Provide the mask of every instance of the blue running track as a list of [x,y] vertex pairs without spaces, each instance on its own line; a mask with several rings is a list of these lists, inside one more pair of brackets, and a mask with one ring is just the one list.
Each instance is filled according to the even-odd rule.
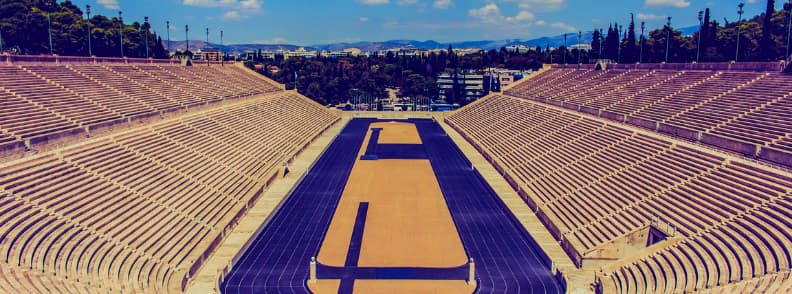
[[438,124],[429,120],[412,120],[416,125],[456,226],[468,255],[474,259],[476,264],[476,278],[479,282],[477,293],[565,293],[565,288],[559,284],[549,269],[550,259],[524,229],[478,172],[471,170],[471,164]]
[[[437,123],[430,120],[409,120],[416,124],[423,143],[423,150],[412,150],[408,153],[426,154],[431,163],[468,255],[475,259],[479,293],[564,293],[565,289],[557,281],[549,270],[549,259],[509,211],[480,175],[470,169],[470,163]],[[370,123],[376,121],[371,119],[353,119],[325,152],[247,249],[221,286],[223,293],[309,293],[306,283],[310,258],[317,255]],[[417,269],[360,269],[359,276],[370,276],[411,275],[422,276]]]

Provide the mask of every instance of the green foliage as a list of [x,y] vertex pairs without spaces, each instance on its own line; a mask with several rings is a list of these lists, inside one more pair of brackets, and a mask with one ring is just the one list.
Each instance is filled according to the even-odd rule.
[[59,2],[54,0],[0,0],[0,30],[2,34],[4,50],[11,50],[19,54],[38,55],[50,53],[48,26],[51,25],[52,41],[52,50],[54,54],[70,56],[88,56],[88,31],[91,27],[91,35],[92,53],[97,56],[106,57],[117,57],[121,55],[119,28],[123,28],[124,56],[133,57],[141,58],[146,56],[145,41],[149,46],[149,56],[156,58],[168,58],[168,54],[162,44],[162,40],[147,27],[143,27],[138,21],[131,24],[121,24],[118,18],[110,18],[100,15],[92,16],[90,21],[84,18],[84,12],[70,1]]
[[[499,51],[493,50],[460,56],[443,51],[422,56],[400,56],[390,53],[384,56],[334,58],[291,58],[287,60],[263,60],[258,53],[253,63],[262,63],[267,68],[277,66],[280,71],[274,75],[265,70],[264,74],[287,86],[287,90],[296,87],[300,92],[322,104],[336,104],[349,102],[353,96],[365,96],[382,98],[387,96],[385,88],[398,88],[400,97],[426,97],[435,98],[440,94],[435,79],[441,73],[476,71],[489,67],[496,67],[516,69],[537,69],[542,66],[543,60],[548,57],[549,52],[531,51],[522,54],[510,53],[503,49]],[[567,51],[569,61],[573,62],[577,56],[577,50]],[[465,103],[452,96],[450,103]],[[297,79],[295,84],[295,73],[297,73]]]
[[[694,62],[696,58],[698,35],[701,34],[701,62],[722,62],[735,60],[737,52],[737,39],[738,25],[736,21],[722,25],[710,19],[710,10],[706,8],[701,29],[692,36],[682,36],[680,32],[667,27],[648,32],[645,41],[643,62],[665,62],[666,46],[669,28],[671,35],[669,47],[669,62]],[[773,11],[773,0],[768,0],[768,12],[743,21],[739,23],[740,39],[740,61],[767,61],[784,59],[789,19],[789,3],[785,4],[782,10]],[[621,63],[630,63],[638,61],[638,53],[633,51],[641,49],[634,44],[640,40],[631,36],[634,24],[630,23],[627,36],[618,36],[616,26],[612,25],[603,44],[603,55],[609,59],[617,60],[617,42],[621,47]]]

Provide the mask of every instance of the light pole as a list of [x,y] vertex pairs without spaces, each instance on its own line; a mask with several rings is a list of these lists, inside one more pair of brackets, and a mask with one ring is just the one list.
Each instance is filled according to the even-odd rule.
[[2,54],[3,50],[2,34],[2,31],[0,26],[0,55]]
[[51,11],[51,2],[47,2],[47,6],[46,4],[47,10],[48,32],[49,46],[49,51],[50,55],[53,55],[53,46],[51,28],[51,18],[50,13],[51,15],[50,9]]
[[566,66],[567,63],[566,61],[567,43],[567,33],[565,33],[564,36],[564,43],[563,58],[563,62]]
[[89,57],[93,56],[92,51],[92,46],[91,42],[92,36],[92,29],[90,17],[91,11],[91,7],[90,5],[86,5],[87,22],[88,30],[88,51]]
[[621,55],[621,51],[622,39],[621,32],[624,26],[620,25],[616,28],[617,30],[618,39],[617,52],[617,63],[620,63]]
[[120,11],[118,12],[119,18],[119,37],[120,43],[121,57],[124,57],[123,37],[123,24],[122,11]]
[[600,29],[599,31],[600,35],[599,42],[599,55],[598,53],[599,59],[603,59],[602,56],[602,51],[603,45],[602,47],[603,37],[603,29]]
[[[189,26],[187,25],[185,25],[185,31],[186,49],[185,54],[189,53]],[[192,56],[186,56],[190,59],[192,59]]]
[[167,43],[167,49],[170,53],[171,40],[170,39],[170,21],[166,21],[166,25]]
[[149,17],[145,15],[144,19],[145,39],[144,44],[145,42],[146,57],[148,60],[149,56]]
[[[205,46],[208,46],[209,44],[209,28],[206,28],[206,41]],[[208,52],[206,55],[207,66],[211,65],[210,64],[210,60]]]
[[700,58],[701,36],[704,30],[703,19],[703,11],[700,10],[698,13],[698,19],[700,23],[700,27],[698,37],[697,52],[696,59],[696,63],[699,63],[700,59]]
[[666,26],[667,31],[666,46],[665,63],[668,63],[669,59],[670,42],[671,28],[671,18],[669,15],[667,18],[667,28]]
[[643,57],[643,52],[644,44],[643,46],[644,38],[645,22],[642,21],[641,24],[641,28],[640,26],[641,31],[639,43],[640,47],[639,52],[639,63],[642,63]]
[[220,55],[221,67],[224,66],[224,53],[222,48],[223,46],[223,42],[224,32],[222,29],[220,32]]
[[788,15],[789,20],[788,25],[788,33],[787,38],[786,53],[785,60],[789,58],[790,54],[790,39],[792,36],[792,0],[791,0],[787,2],[790,8]]
[[744,2],[743,4],[742,2],[738,4],[738,9],[739,7],[738,14],[739,16],[737,25],[738,27],[737,34],[737,38],[735,58],[735,62],[739,62],[740,42],[741,26],[742,16],[744,12],[743,7],[744,9]]
[[[578,58],[577,63],[580,64],[581,62],[581,48],[578,48],[577,52],[578,54]],[[581,43],[582,35],[582,31],[579,31],[578,36],[578,45],[582,44]]]

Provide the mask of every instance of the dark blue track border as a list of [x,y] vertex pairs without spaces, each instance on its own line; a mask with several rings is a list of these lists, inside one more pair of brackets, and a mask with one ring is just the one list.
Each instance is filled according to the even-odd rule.
[[[524,269],[512,262],[478,258],[470,249],[485,246],[496,246],[495,256],[505,256],[508,248],[531,251],[518,251],[517,258],[540,258],[540,262],[549,263],[548,256],[501,200],[480,173],[470,170],[470,161],[434,120],[424,119],[375,119],[355,118],[350,121],[322,154],[261,229],[259,234],[249,245],[228,277],[241,270],[242,279],[227,289],[225,280],[220,289],[243,293],[278,292],[297,293],[309,293],[307,285],[308,262],[310,258],[301,254],[316,256],[325,240],[331,223],[346,185],[371,124],[375,122],[399,121],[415,123],[442,192],[467,256],[476,257],[478,287],[475,292],[486,293],[520,293],[542,291],[549,293],[559,293],[565,290],[555,278],[543,272],[549,273],[549,264],[540,272],[536,266]],[[352,272],[355,279],[397,279],[405,277],[431,277],[439,272],[437,268],[375,268],[355,267]],[[459,214],[476,210],[479,205],[490,214],[495,206],[500,212],[491,215],[513,229],[497,229],[492,232],[514,232],[501,238],[477,227],[465,224],[468,236],[464,236],[460,223],[470,222]],[[446,187],[452,183],[445,183],[434,162],[439,160],[448,160],[458,172],[467,166],[464,175],[472,175],[469,185],[462,185],[458,187],[470,187],[482,192],[461,192],[461,198],[452,201]],[[306,212],[289,216],[293,211],[285,208],[290,205],[309,208],[308,212],[317,210],[302,203],[316,197],[316,205],[322,205],[322,223],[317,223],[318,218],[300,227],[296,224],[286,228],[284,223],[275,221],[279,217],[293,218]],[[301,236],[317,241],[298,243],[296,248],[289,248],[293,258],[284,257],[283,253],[266,251],[255,252],[260,248],[280,248],[268,243],[281,243]],[[319,266],[319,276],[340,273],[349,277],[349,267],[323,267]],[[302,185],[330,185],[336,194],[331,195]],[[445,274],[461,275],[468,267],[466,263],[456,268],[443,269]],[[523,282],[498,278],[487,270],[488,265],[495,272],[504,272]],[[240,267],[247,257],[254,258],[253,268],[248,260],[248,268]],[[319,193],[325,196],[302,196],[294,193]],[[538,274],[548,279],[532,280],[528,277]],[[503,288],[514,283],[527,283],[521,287]],[[351,162],[341,161],[334,157],[350,157]],[[335,166],[349,166],[343,172]],[[251,281],[246,277],[254,273],[256,278]],[[317,169],[328,173],[316,175]],[[476,193],[490,194],[476,198]],[[546,288],[550,284],[555,284],[557,288]],[[539,289],[534,287],[536,283],[541,284]],[[455,211],[455,206],[460,207],[461,211]],[[351,139],[358,143],[353,147]],[[293,204],[294,200],[304,204]],[[310,235],[316,229],[316,235]],[[261,238],[265,243],[259,244]]]

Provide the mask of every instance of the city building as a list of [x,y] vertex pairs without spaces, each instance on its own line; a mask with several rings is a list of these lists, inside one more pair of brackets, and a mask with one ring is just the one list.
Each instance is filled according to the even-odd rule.
[[455,80],[457,84],[458,94],[459,100],[467,102],[474,101],[488,94],[488,88],[485,88],[485,76],[481,74],[459,74],[457,75],[444,73],[438,76],[437,83],[439,90],[439,100],[449,101],[453,96],[454,86]]
[[359,56],[363,53],[360,49],[356,48],[346,48],[348,49],[340,50],[326,50],[321,52],[320,55],[323,57],[331,58],[348,57],[352,57]]
[[[307,50],[303,47],[299,47],[297,50],[293,51],[289,51],[277,50],[282,52],[284,59],[288,59],[294,57],[314,58],[314,57],[318,56],[318,52],[316,51],[311,51]],[[279,53],[276,50],[275,54]]]
[[592,50],[592,48],[591,44],[574,44],[569,47],[571,51],[572,50],[581,50],[588,51]]
[[217,48],[203,48],[197,50],[194,55],[194,59],[206,60],[213,61],[220,61],[222,57],[222,52]]
[[531,70],[512,70],[500,68],[489,68],[484,71],[489,73],[492,79],[496,80],[490,88],[490,91],[499,91],[528,75],[532,74],[534,72]]
[[538,48],[533,46],[517,45],[511,45],[505,47],[505,50],[510,53],[515,53],[524,54],[530,51],[534,51]]

